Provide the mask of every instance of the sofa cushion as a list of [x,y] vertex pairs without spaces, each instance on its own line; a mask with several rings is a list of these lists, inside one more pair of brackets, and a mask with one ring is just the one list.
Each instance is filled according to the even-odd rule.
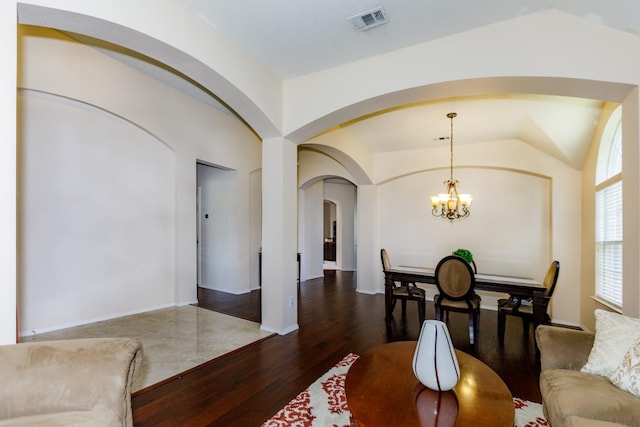
[[572,426],[570,417],[575,416],[623,424],[629,426],[640,427],[640,401],[632,395],[614,386],[607,378],[577,371],[558,369],[548,369],[542,371],[540,375],[540,388],[543,399],[543,406],[545,415],[551,426]]
[[616,423],[592,419],[585,418],[576,416],[569,417],[569,422],[568,426],[573,427],[620,427],[624,425]]
[[[137,339],[121,338],[88,338],[82,339],[31,342],[0,346],[0,420],[7,420],[5,425],[12,425],[13,419],[24,420],[27,426],[31,417],[46,417],[51,413],[51,420],[59,420],[62,415],[77,417],[98,417],[100,424],[106,426],[115,424],[105,420],[105,415],[118,420],[117,425],[132,427],[131,386],[142,362],[142,345]],[[65,425],[64,420],[58,424],[47,421],[38,425]],[[76,422],[67,425],[83,425]]]
[[610,379],[615,371],[622,361],[624,356],[636,340],[640,338],[640,319],[629,317],[599,309],[595,310],[596,323],[594,343],[586,364],[582,367],[581,371],[603,376]]
[[622,362],[612,376],[611,380],[613,384],[637,397],[640,397],[640,338],[632,346],[625,355]]
[[10,426],[13,427],[28,427],[35,426],[58,427],[80,426],[85,427],[122,427],[123,421],[114,415],[113,411],[101,410],[93,410],[91,411],[74,411],[44,414],[19,417],[5,420],[0,420],[0,427]]

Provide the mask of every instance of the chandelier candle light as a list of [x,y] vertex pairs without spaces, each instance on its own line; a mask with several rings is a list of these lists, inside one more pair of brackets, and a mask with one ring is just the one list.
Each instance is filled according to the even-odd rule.
[[458,181],[453,178],[453,119],[458,115],[454,112],[446,114],[451,121],[450,146],[450,180],[444,181],[446,192],[430,197],[433,208],[432,213],[434,216],[444,218],[452,221],[455,219],[466,218],[471,214],[469,209],[473,197],[469,194],[459,194],[457,187]]

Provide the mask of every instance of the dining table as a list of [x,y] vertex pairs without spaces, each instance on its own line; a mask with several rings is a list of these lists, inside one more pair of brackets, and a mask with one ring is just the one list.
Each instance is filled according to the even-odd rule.
[[[524,299],[530,299],[532,303],[534,328],[545,321],[546,309],[545,299],[546,295],[546,289],[542,283],[530,278],[491,274],[475,273],[475,289],[477,290],[509,294],[515,297],[520,297]],[[393,302],[392,291],[396,282],[407,283],[422,283],[435,285],[435,268],[406,266],[397,266],[384,271],[385,275],[385,320],[388,326],[392,320]]]

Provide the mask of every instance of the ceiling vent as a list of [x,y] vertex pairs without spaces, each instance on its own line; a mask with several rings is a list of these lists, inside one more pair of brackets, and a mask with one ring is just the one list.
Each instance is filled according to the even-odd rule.
[[349,19],[353,26],[356,31],[363,31],[387,23],[388,19],[383,7],[382,6],[359,14],[351,17]]

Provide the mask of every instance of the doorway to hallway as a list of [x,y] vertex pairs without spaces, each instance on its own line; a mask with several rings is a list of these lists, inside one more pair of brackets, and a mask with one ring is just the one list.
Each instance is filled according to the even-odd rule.
[[261,170],[257,169],[246,175],[241,174],[237,170],[197,161],[196,166],[196,242],[197,286],[234,294],[246,293],[259,288],[259,254],[261,247],[261,211]]
[[337,204],[328,200],[324,200],[323,219],[323,266],[324,270],[335,270],[337,265],[336,263],[337,257]]
[[236,195],[233,189],[236,178],[235,171],[201,163],[197,163],[197,198],[196,202],[197,228],[197,286],[209,289],[231,292],[234,277],[233,260],[234,249],[237,245],[233,221],[235,215]]
[[302,281],[324,276],[324,270],[356,271],[357,214],[356,210],[357,198],[357,187],[351,182],[345,179],[335,177],[309,182],[301,186],[299,196],[299,250],[302,255]]

